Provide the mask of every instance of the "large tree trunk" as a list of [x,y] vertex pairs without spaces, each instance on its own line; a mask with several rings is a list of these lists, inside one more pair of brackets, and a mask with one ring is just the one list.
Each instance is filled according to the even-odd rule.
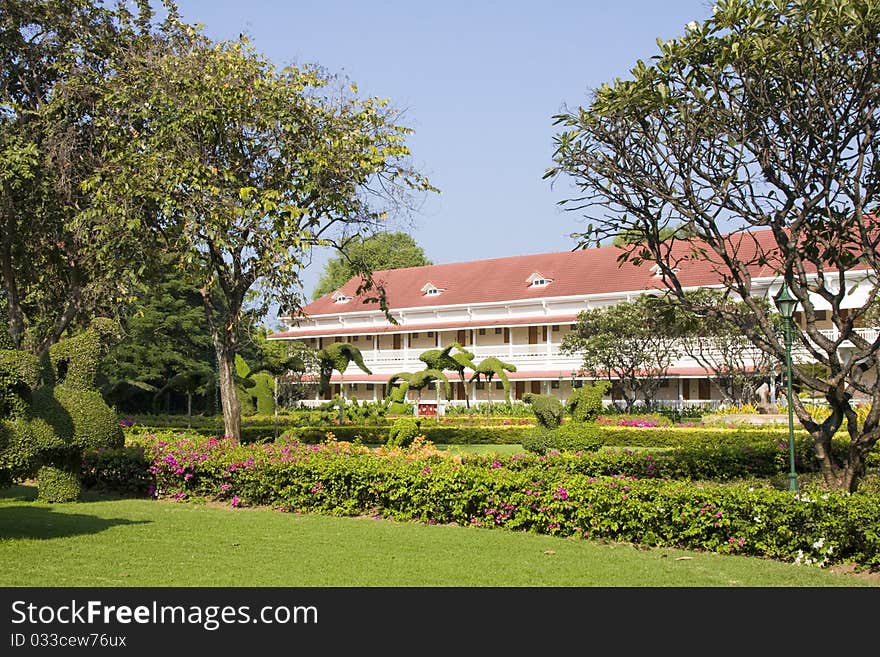
[[225,344],[215,336],[215,347],[218,365],[220,396],[224,422],[224,436],[238,443],[241,436],[241,419],[240,406],[235,387],[235,351],[232,345]]

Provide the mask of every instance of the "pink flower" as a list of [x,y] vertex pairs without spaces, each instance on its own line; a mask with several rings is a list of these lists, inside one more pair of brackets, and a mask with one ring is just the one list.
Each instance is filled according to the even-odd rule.
[[240,506],[240,500],[238,496],[234,495],[231,502],[231,507],[236,508]]

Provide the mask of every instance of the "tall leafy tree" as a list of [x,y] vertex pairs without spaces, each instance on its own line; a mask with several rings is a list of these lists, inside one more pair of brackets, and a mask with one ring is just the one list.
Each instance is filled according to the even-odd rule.
[[316,299],[341,287],[353,277],[364,271],[375,271],[420,266],[433,264],[426,256],[423,250],[409,234],[401,232],[380,232],[366,237],[356,236],[344,244],[340,254],[327,262],[313,294]]
[[[758,303],[752,272],[758,269],[784,280],[799,303],[806,323],[795,335],[795,345],[813,365],[795,364],[794,378],[824,396],[832,413],[814,417],[797,397],[793,403],[798,419],[812,437],[827,486],[854,492],[864,474],[866,456],[880,437],[880,387],[876,383],[880,341],[855,330],[878,295],[877,285],[864,273],[879,270],[880,236],[876,215],[880,174],[880,67],[880,5],[871,0],[719,0],[708,20],[691,22],[682,36],[662,43],[651,63],[637,62],[629,77],[599,87],[586,106],[559,115],[554,166],[546,174],[567,176],[579,189],[567,207],[585,212],[591,224],[579,240],[584,245],[622,233],[639,235],[625,249],[624,260],[655,263],[668,289],[693,310],[719,316],[736,324],[756,346],[783,364],[787,350],[770,316],[771,309]],[[698,308],[687,300],[685,274],[694,260],[702,261],[752,312],[749,322],[721,307]],[[844,461],[838,462],[831,449],[832,436],[845,424],[851,440]],[[819,304],[829,309],[835,331],[824,333],[816,317]],[[686,225],[689,237],[661,240],[664,227]],[[859,395],[872,406],[861,423],[852,402]],[[862,305],[852,309],[851,288],[860,281]]]
[[[102,370],[107,380],[107,389],[137,389],[137,384],[145,384],[157,390],[165,388],[167,392],[182,390],[190,394],[208,385],[213,389],[215,364],[210,332],[206,326],[201,296],[198,289],[191,281],[187,281],[180,270],[175,268],[169,256],[159,256],[165,262],[165,275],[148,289],[140,294],[136,302],[129,305],[123,313],[124,338],[111,350],[102,363]],[[120,407],[130,411],[123,400],[119,400]],[[214,391],[204,389],[199,393],[209,395]]]
[[[672,296],[655,305],[656,318],[661,318],[667,324],[663,329],[671,334],[683,354],[691,358],[705,369],[726,402],[737,404],[752,403],[757,397],[757,389],[778,371],[778,362],[763,351],[755,347],[737,325],[727,320],[719,313],[710,314],[703,312],[696,314],[686,309]],[[746,305],[741,302],[728,299],[722,291],[714,289],[700,289],[686,293],[693,304],[702,307],[723,306],[726,313],[742,313],[737,323],[742,324],[756,321],[754,316]]]
[[[413,193],[432,189],[429,183],[409,166],[405,140],[410,131],[396,123],[397,114],[384,99],[358,99],[356,88],[344,89],[316,67],[278,69],[244,40],[214,43],[183,25],[169,48],[132,50],[120,64],[113,85],[102,98],[101,116],[113,117],[102,124],[111,154],[105,167],[90,185],[102,203],[106,231],[127,220],[133,208],[153,212],[153,228],[167,237],[180,257],[180,265],[198,283],[217,361],[226,436],[240,437],[240,405],[235,394],[235,356],[239,348],[237,328],[248,301],[264,312],[274,302],[283,313],[294,314],[303,304],[300,275],[313,246],[339,246],[356,234],[373,231],[391,210],[403,208]],[[376,288],[368,270],[360,290],[376,290],[379,303],[386,309],[381,288]]]
[[117,52],[136,40],[157,40],[162,29],[151,24],[153,13],[148,1],[140,0],[132,12],[124,5],[109,7],[92,0],[0,0],[0,279],[9,314],[8,328],[15,345],[42,354],[69,329],[84,328],[95,314],[112,314],[121,302],[129,300],[151,262],[136,216],[131,216],[102,241],[93,231],[93,198],[82,186],[100,164],[105,146],[97,126],[99,90],[115,72],[110,63]]
[[644,295],[635,301],[581,311],[578,316],[576,330],[566,335],[561,346],[562,353],[579,354],[583,359],[583,369],[595,378],[608,380],[612,385],[616,383],[628,411],[632,410],[638,401],[643,401],[648,409],[654,405],[656,394],[667,375],[668,368],[679,355],[672,336],[665,330],[666,326],[654,309],[655,300]]

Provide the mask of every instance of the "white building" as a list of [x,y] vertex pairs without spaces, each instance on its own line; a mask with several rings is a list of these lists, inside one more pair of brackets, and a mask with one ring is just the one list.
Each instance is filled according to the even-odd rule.
[[[491,355],[516,366],[517,371],[508,374],[513,398],[520,399],[525,392],[551,394],[565,400],[573,387],[588,378],[580,374],[580,357],[560,353],[561,340],[575,327],[578,311],[628,301],[648,291],[666,289],[653,268],[617,262],[620,250],[615,247],[508,257],[375,272],[374,278],[385,287],[390,312],[398,324],[391,324],[377,304],[356,296],[356,279],[304,307],[305,319],[282,318],[289,327],[271,338],[300,340],[317,349],[333,342],[349,342],[360,349],[371,376],[352,364],[343,376],[333,373],[333,395],[345,385],[345,396],[369,401],[385,398],[388,378],[398,372],[425,370],[420,353],[456,342],[475,354],[474,363]],[[694,361],[683,357],[669,368],[667,380],[657,399],[684,404],[721,399],[719,391],[710,384],[708,372]],[[678,274],[683,285],[694,288],[717,286],[720,279],[708,261],[689,261]],[[779,290],[779,280],[768,267],[753,267],[753,294],[773,297]],[[866,300],[867,272],[856,272],[842,307],[860,308]],[[835,331],[826,304],[817,298],[818,318],[824,330]],[[453,390],[452,399],[463,403],[467,391],[454,372],[448,374]],[[471,387],[472,401],[485,401],[487,392],[482,385]],[[503,399],[502,383],[495,379],[491,393],[495,400]],[[434,399],[436,393],[423,393],[423,399]]]

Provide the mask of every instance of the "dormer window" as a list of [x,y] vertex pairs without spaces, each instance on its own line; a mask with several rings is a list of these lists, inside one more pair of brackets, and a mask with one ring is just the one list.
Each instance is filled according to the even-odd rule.
[[[663,275],[661,269],[660,265],[654,264],[650,269],[650,270],[655,278],[662,278]],[[676,267],[672,267],[672,272],[676,274],[680,272],[680,268]]]
[[338,304],[342,303],[346,303],[351,300],[351,297],[347,296],[339,291],[335,291],[330,297]]
[[551,283],[552,279],[546,277],[539,272],[533,272],[526,280],[530,287],[545,287]]
[[436,296],[442,293],[445,290],[437,287],[430,282],[428,282],[422,287],[420,291],[426,296]]

